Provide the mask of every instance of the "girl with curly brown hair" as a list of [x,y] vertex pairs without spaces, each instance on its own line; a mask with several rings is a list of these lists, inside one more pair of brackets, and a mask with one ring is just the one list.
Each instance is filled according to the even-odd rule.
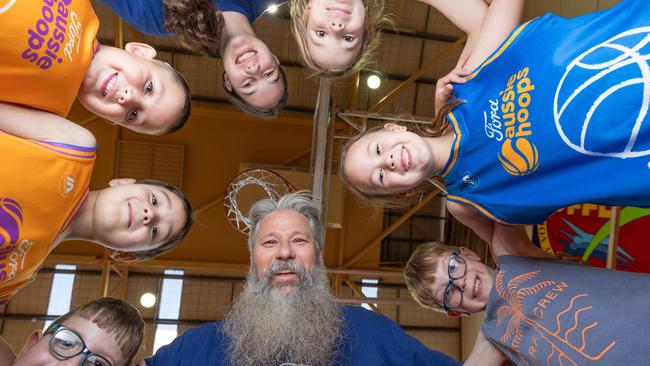
[[285,74],[278,59],[264,43],[256,36],[251,24],[264,13],[269,3],[263,0],[149,0],[136,2],[125,0],[100,0],[107,6],[134,27],[146,34],[163,37],[175,37],[187,48],[205,55],[223,58],[225,72],[222,77],[223,87],[229,99],[244,111],[255,116],[266,118],[275,116],[286,102],[288,94]]

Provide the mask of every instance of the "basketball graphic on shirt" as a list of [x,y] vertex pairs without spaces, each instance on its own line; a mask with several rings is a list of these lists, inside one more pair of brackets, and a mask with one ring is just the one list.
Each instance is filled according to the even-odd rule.
[[580,55],[569,64],[557,87],[554,100],[554,114],[555,124],[560,136],[569,147],[585,155],[625,158],[644,156],[650,154],[650,145],[641,141],[650,141],[645,135],[650,134],[650,124],[648,113],[648,108],[650,101],[650,67],[647,62],[650,57],[650,27],[643,27],[629,30],[593,47]]
[[499,159],[502,165],[509,174],[517,176],[527,175],[535,171],[539,165],[539,158],[536,146],[532,144],[525,138],[517,138],[516,137],[514,147],[512,143],[513,139],[506,139],[503,144],[499,155]]
[[12,244],[18,241],[20,229],[23,221],[23,215],[22,208],[19,203],[12,199],[6,198],[0,198],[0,247],[1,247],[7,244]]
[[0,0],[0,14],[4,13],[10,9],[15,4],[16,0]]

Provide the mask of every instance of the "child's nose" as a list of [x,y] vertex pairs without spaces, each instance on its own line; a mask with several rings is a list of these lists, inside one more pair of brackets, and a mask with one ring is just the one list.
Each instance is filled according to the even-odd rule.
[[119,98],[118,101],[121,104],[125,104],[130,102],[136,97],[135,94],[135,90],[129,86],[125,86],[122,90]]
[[463,290],[465,289],[465,277],[459,279],[455,279],[453,283],[458,287]]
[[256,62],[252,62],[247,65],[247,69],[250,71],[257,71],[260,67],[258,63]]
[[387,165],[391,170],[395,169],[396,165],[395,159],[394,158],[394,154],[391,154],[387,156]]
[[336,32],[341,31],[343,30],[344,26],[343,22],[339,19],[334,19],[330,21],[330,27],[332,30]]
[[144,207],[143,222],[145,225],[150,223],[154,218],[154,213],[152,209],[148,207]]

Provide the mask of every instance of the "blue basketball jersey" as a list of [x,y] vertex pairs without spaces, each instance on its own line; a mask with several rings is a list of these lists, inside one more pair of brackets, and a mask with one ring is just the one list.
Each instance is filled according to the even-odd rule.
[[466,102],[450,112],[449,119],[456,134],[449,160],[441,175],[446,180],[450,200],[470,205],[497,222],[520,224],[538,223],[558,209],[578,203],[650,207],[650,118],[648,114],[650,95],[650,2],[643,0],[627,0],[611,9],[570,19],[548,14],[519,26],[493,54],[470,75],[466,84],[456,86],[456,96]]

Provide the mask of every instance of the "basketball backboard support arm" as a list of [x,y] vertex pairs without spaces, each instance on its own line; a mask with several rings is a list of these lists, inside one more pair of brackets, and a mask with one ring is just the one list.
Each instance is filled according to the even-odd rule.
[[311,155],[310,172],[312,177],[311,190],[314,203],[320,207],[320,221],[323,228],[321,238],[321,244],[324,249],[325,244],[327,221],[327,198],[329,194],[331,172],[332,148],[334,125],[332,122],[332,106],[330,90],[331,90],[331,81],[327,78],[321,78],[313,122],[312,142]]

